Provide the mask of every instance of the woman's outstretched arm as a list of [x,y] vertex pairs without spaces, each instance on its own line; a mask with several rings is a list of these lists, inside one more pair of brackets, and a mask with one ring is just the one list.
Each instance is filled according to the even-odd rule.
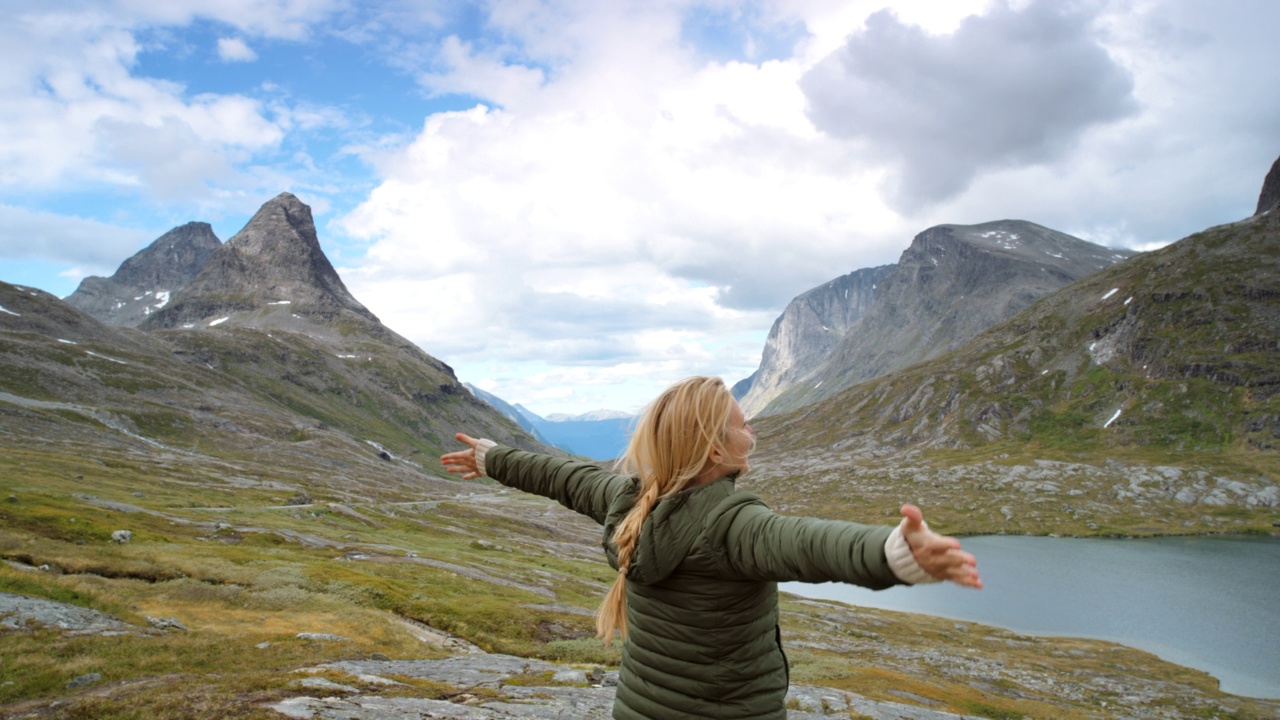
[[722,553],[730,577],[761,580],[819,582],[838,581],[879,589],[902,583],[917,584],[947,580],[978,589],[982,584],[972,555],[959,549],[959,540],[934,533],[924,522],[918,507],[903,506],[904,520],[896,527],[773,514],[758,498],[746,493],[736,493],[715,509],[709,531],[713,545]]
[[474,438],[459,432],[455,437],[470,448],[440,456],[447,472],[462,474],[464,480],[487,476],[506,486],[550,498],[575,511],[603,524],[614,500],[624,493],[634,493],[634,481],[629,477],[609,472],[589,463],[496,445],[491,440]]

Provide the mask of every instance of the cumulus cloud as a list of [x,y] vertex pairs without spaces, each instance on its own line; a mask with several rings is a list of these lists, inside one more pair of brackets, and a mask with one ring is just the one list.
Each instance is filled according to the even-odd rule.
[[[450,362],[535,356],[561,363],[605,365],[657,357],[677,346],[688,364],[700,356],[686,345],[726,335],[767,328],[777,308],[803,289],[826,280],[831,268],[877,263],[897,250],[890,240],[873,262],[848,245],[851,235],[885,234],[893,219],[876,205],[859,200],[859,179],[848,177],[805,118],[793,65],[714,65],[692,73],[675,70],[645,87],[621,84],[630,68],[614,68],[619,84],[608,95],[599,94],[601,66],[562,68],[544,92],[556,96],[556,104],[540,96],[513,109],[477,108],[431,116],[413,142],[386,154],[368,152],[384,180],[341,224],[344,233],[370,242],[364,262],[347,282],[358,297],[392,326]],[[758,346],[724,361],[748,374],[758,359]],[[442,315],[435,307],[464,307],[463,312]],[[645,105],[631,104],[633,95],[653,95]]]
[[5,69],[0,75],[4,112],[0,113],[0,189],[44,190],[82,183],[130,188],[165,203],[197,201],[229,186],[252,184],[241,168],[254,154],[276,150],[284,137],[283,128],[260,101],[241,95],[188,94],[182,86],[171,81],[136,76],[133,71],[141,49],[132,31],[118,18],[32,12],[15,16],[0,29]]
[[810,69],[800,83],[809,102],[809,116],[818,128],[834,136],[858,141],[871,154],[885,158],[897,171],[891,199],[901,208],[932,204],[958,195],[983,170],[1040,164],[1064,158],[1089,128],[1123,118],[1137,111],[1131,74],[1103,48],[1090,15],[1076,5],[1047,0],[1034,0],[1019,10],[998,1],[987,14],[967,17],[952,34],[932,35],[919,27],[905,24],[887,9],[869,16],[863,29],[850,36],[845,45]]
[[198,19],[211,20],[228,25],[250,35],[298,40],[305,37],[315,25],[350,6],[345,0],[221,0],[212,3],[205,0],[110,0],[106,3],[96,0],[71,0],[65,5],[77,5],[95,10],[109,16],[116,22],[126,22],[181,26]]
[[52,261],[76,266],[76,276],[92,274],[112,275],[123,258],[133,254],[151,239],[146,232],[118,226],[94,220],[0,204],[0,257],[11,259]]
[[217,42],[218,55],[223,62],[251,62],[257,60],[257,55],[242,38],[219,38]]

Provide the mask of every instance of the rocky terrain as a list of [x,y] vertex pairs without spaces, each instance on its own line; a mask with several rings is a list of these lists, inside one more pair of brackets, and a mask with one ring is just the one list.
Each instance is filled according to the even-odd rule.
[[343,323],[353,323],[366,332],[385,330],[377,318],[352,296],[321,249],[309,207],[290,193],[283,193],[264,204],[243,229],[210,255],[191,282],[177,291],[166,306],[148,318],[141,327],[146,330],[196,326],[218,321],[236,326],[299,331],[306,322],[311,328],[326,327],[335,335]]
[[[315,611],[351,593],[330,582],[326,589],[284,571],[310,555],[308,575],[367,572],[414,580],[415,592],[451,593],[444,581],[477,586],[478,596],[509,596],[507,613],[533,616],[520,622],[551,634],[542,654],[581,645],[608,572],[599,558],[596,526],[549,501],[483,485],[440,480],[427,503],[302,504],[283,507],[157,507],[146,492],[129,503],[89,494],[75,497],[75,516],[85,519],[96,509],[103,527],[132,528],[132,537],[90,539],[78,548],[149,561],[153,583],[126,596],[136,609],[119,615],[74,604],[0,592],[0,630],[14,649],[28,637],[58,652],[81,647],[82,659],[60,670],[45,692],[0,702],[2,718],[70,718],[127,706],[157,695],[159,678],[191,697],[233,671],[220,665],[198,673],[173,654],[172,646],[217,642],[233,645],[254,689],[233,689],[235,716],[384,720],[435,718],[607,718],[617,676],[603,655],[565,659],[507,652],[480,631],[479,615],[466,624],[441,627],[440,616],[352,608],[349,622]],[[980,625],[786,596],[783,633],[794,676],[787,703],[791,720],[822,717],[935,720],[986,717],[1136,718],[1275,717],[1280,703],[1222,694],[1211,678],[1126,647],[1100,641],[1032,636]],[[100,597],[127,578],[105,578],[106,568],[76,561],[73,550],[26,544],[21,552],[0,532],[8,563],[0,567],[0,583],[13,583],[15,577]],[[177,560],[172,547],[195,537],[203,555],[254,558],[249,567],[278,568],[266,576]],[[137,647],[170,661],[134,669]],[[4,510],[11,517],[34,498],[21,489]],[[92,642],[99,636],[129,649],[122,654],[105,646],[96,657]],[[409,518],[418,524],[416,533],[397,533],[394,525]],[[182,571],[163,578],[157,560]]]

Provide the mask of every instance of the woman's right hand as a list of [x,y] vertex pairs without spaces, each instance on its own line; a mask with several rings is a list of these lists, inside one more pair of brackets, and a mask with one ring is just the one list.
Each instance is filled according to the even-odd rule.
[[470,445],[469,449],[442,455],[440,459],[448,473],[463,473],[462,478],[468,480],[479,477],[480,473],[476,458],[476,448],[479,441],[463,433],[456,433],[455,438],[461,442]]

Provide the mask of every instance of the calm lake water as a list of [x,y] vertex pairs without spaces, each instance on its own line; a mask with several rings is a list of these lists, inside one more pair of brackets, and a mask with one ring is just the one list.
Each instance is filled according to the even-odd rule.
[[781,590],[806,597],[838,600],[857,605],[928,614],[992,625],[1030,634],[1086,637],[1108,640],[1149,651],[1169,661],[1211,673],[1226,692],[1253,697],[1280,698],[1280,537],[1191,537],[1132,539],[1095,539],[1010,536],[963,537],[962,545],[976,556],[985,587],[979,592],[948,584],[893,588],[878,592],[841,584],[784,583]]

